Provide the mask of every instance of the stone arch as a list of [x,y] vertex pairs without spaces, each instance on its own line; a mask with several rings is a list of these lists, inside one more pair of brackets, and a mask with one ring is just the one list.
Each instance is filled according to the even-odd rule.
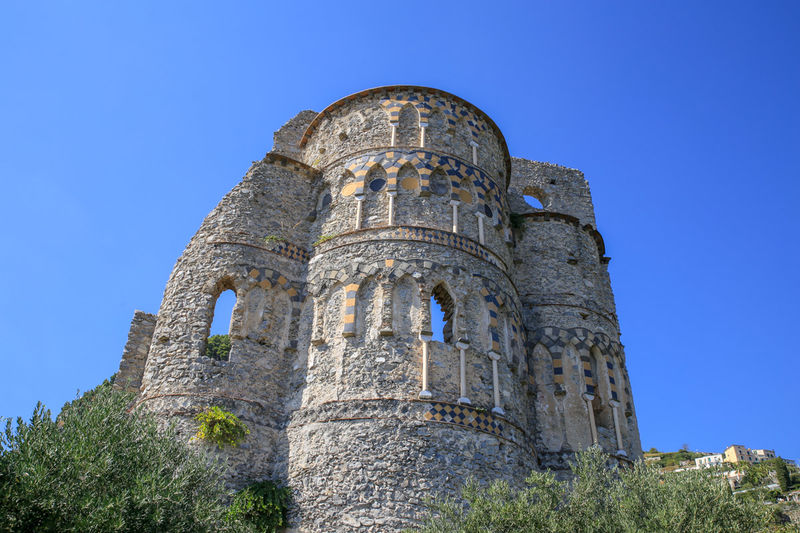
[[442,110],[437,107],[430,112],[428,119],[428,127],[426,133],[426,146],[437,147],[442,147],[447,144],[446,138],[448,126],[447,118]]
[[396,137],[396,146],[405,146],[418,147],[420,144],[420,113],[412,103],[407,103],[401,107],[398,117]]
[[589,350],[588,355],[590,362],[591,370],[595,385],[594,398],[592,401],[592,407],[597,428],[604,428],[607,438],[610,438],[612,443],[614,438],[614,426],[610,403],[611,399],[607,368],[602,368],[605,363],[605,358],[597,346],[593,345]]
[[488,340],[489,322],[489,314],[483,297],[475,292],[470,292],[464,300],[464,314],[466,322],[465,328],[472,350],[483,353],[488,352],[489,346]]
[[289,343],[289,332],[291,321],[292,303],[288,294],[280,288],[274,287],[266,291],[260,287],[255,287],[247,294],[254,293],[258,295],[257,302],[255,306],[248,310],[253,312],[246,314],[251,325],[255,325],[252,330],[247,331],[247,336],[276,354],[282,353]]
[[387,187],[387,174],[381,164],[376,163],[371,166],[365,177],[364,184],[364,204],[362,208],[362,227],[364,228],[384,226],[388,224],[388,197],[385,192]]
[[448,198],[450,196],[451,186],[449,177],[441,167],[436,167],[431,174],[429,178],[431,193],[434,195]]
[[405,161],[400,167],[397,172],[397,177],[400,194],[415,193],[419,193],[420,183],[420,177],[419,173],[411,161]]
[[571,421],[566,426],[566,440],[573,449],[584,449],[592,445],[593,441],[586,403],[583,396],[586,384],[583,374],[583,362],[581,358],[579,349],[574,342],[570,342],[564,348],[562,355],[562,361],[566,394],[563,396],[565,420]]
[[468,162],[472,162],[472,148],[473,136],[471,128],[466,117],[462,116],[456,120],[455,127],[455,131],[453,136],[452,151],[458,157]]
[[538,417],[541,437],[546,449],[553,451],[560,450],[564,443],[564,427],[562,417],[558,410],[556,392],[560,390],[554,380],[553,365],[553,357],[549,350],[541,343],[536,343],[531,352],[532,364],[536,384],[535,389],[535,406]]
[[392,329],[396,337],[406,337],[413,338],[418,332],[420,328],[421,320],[419,315],[421,308],[419,289],[418,284],[414,281],[410,275],[403,275],[394,285],[392,292]]
[[328,291],[325,299],[323,323],[323,338],[329,341],[343,334],[346,293],[344,284],[336,284]]
[[366,342],[373,342],[379,337],[380,321],[380,316],[379,287],[377,281],[374,277],[368,277],[361,281],[357,294],[356,309],[356,336]]

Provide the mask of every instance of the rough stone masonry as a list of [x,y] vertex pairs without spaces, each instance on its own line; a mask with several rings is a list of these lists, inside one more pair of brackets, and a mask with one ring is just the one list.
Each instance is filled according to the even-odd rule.
[[[602,237],[597,231],[588,184],[579,170],[509,157],[505,139],[493,120],[473,105],[445,91],[415,86],[392,86],[362,91],[335,102],[321,112],[303,111],[274,134],[274,147],[208,215],[173,268],[158,315],[136,311],[116,382],[138,393],[137,401],[176,426],[187,441],[197,429],[192,416],[211,405],[220,405],[243,419],[252,431],[242,446],[221,451],[192,440],[192,444],[229,461],[231,487],[269,478],[287,482],[295,494],[291,518],[295,531],[398,531],[416,524],[427,496],[456,495],[468,476],[482,481],[503,478],[518,486],[532,469],[564,470],[573,452],[597,443],[619,462],[641,457],[641,447]],[[228,289],[237,297],[230,324],[231,352],[227,361],[206,357],[205,348],[218,296]],[[443,330],[434,335],[431,322],[431,301],[445,312]],[[539,199],[542,208],[531,207],[524,196]]]

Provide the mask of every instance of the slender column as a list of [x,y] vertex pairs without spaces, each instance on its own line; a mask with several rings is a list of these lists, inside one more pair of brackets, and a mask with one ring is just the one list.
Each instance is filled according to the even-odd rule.
[[425,147],[425,136],[427,125],[427,123],[420,123],[420,147]]
[[474,165],[478,165],[477,150],[478,145],[476,141],[471,141],[470,144],[472,148],[472,161]]
[[388,223],[389,226],[393,226],[395,223],[395,198],[397,195],[397,191],[388,191],[389,200],[388,217],[389,218]]
[[598,436],[595,421],[592,404],[594,397],[593,395],[584,392],[583,397],[586,403],[589,415],[589,420],[592,437],[593,444],[596,445],[598,444]]
[[324,344],[324,333],[323,329],[324,313],[324,308],[320,299],[315,299],[314,304],[314,313],[312,330],[313,332],[311,344],[316,345]]
[[429,391],[428,378],[428,368],[429,344],[432,339],[432,332],[420,332],[419,337],[422,342],[422,389],[419,395],[419,399],[428,399],[432,397],[432,393]]
[[396,142],[396,133],[397,125],[395,124],[391,124],[391,139],[390,146],[395,146]]
[[492,362],[493,396],[494,394],[494,405],[492,412],[499,415],[505,415],[504,411],[500,405],[500,390],[499,385],[498,362],[500,358],[500,354],[490,350],[489,355]]
[[460,398],[456,401],[460,404],[471,405],[471,401],[467,398],[466,371],[466,350],[469,346],[469,342],[465,339],[460,339],[456,344],[456,348],[459,349],[460,355]]
[[617,442],[617,455],[628,456],[624,448],[619,421],[618,409],[619,405],[619,401],[612,400],[610,404],[612,408],[613,418],[614,423]]
[[360,230],[362,227],[362,207],[364,196],[360,195],[355,197],[357,204],[356,216],[355,227],[356,230]]
[[458,207],[461,201],[455,200],[451,200],[450,203],[452,207],[452,233],[458,233],[459,231]]
[[481,245],[485,244],[484,221],[486,217],[485,213],[477,212],[476,215],[478,219],[479,241]]

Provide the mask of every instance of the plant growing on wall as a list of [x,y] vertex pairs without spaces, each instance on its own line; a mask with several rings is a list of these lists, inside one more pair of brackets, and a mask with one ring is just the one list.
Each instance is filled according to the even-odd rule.
[[327,235],[322,235],[311,245],[315,247],[334,238],[338,236],[338,234],[329,234]]
[[267,244],[271,244],[281,242],[285,242],[286,238],[283,237],[278,235],[268,235],[264,237],[264,242]]
[[196,438],[208,441],[215,444],[220,448],[226,445],[237,446],[242,443],[250,432],[248,427],[236,415],[217,406],[213,406],[196,415],[194,419],[200,423],[196,434]]
[[281,486],[268,479],[251,485],[238,492],[232,502],[228,512],[227,519],[234,522],[243,522],[253,526],[255,530],[272,533],[276,532],[280,528],[287,527],[286,517],[291,498],[291,492],[289,488]]
[[222,335],[214,335],[208,338],[206,348],[205,356],[218,360],[228,360],[231,348],[230,339],[229,335],[226,334]]

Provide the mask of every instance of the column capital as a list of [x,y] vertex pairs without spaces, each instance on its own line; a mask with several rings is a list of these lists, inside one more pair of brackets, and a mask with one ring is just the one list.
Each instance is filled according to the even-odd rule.
[[457,349],[461,350],[465,350],[469,348],[470,344],[468,340],[464,339],[459,339],[456,343],[455,345]]
[[480,218],[487,218],[486,214],[484,212],[480,211],[476,211],[475,214],[477,216]]
[[428,331],[420,331],[419,334],[419,339],[424,342],[430,342],[432,339],[432,332]]
[[583,393],[582,396],[585,401],[590,402],[594,400],[595,396],[591,394],[587,393]]
[[470,146],[474,147],[478,147],[479,146],[477,142],[475,140],[471,140],[470,142]]
[[461,201],[459,200],[450,200],[450,205],[453,206],[457,206],[461,204]]
[[497,361],[502,357],[498,353],[493,351],[489,351],[488,354],[489,358],[493,361]]

